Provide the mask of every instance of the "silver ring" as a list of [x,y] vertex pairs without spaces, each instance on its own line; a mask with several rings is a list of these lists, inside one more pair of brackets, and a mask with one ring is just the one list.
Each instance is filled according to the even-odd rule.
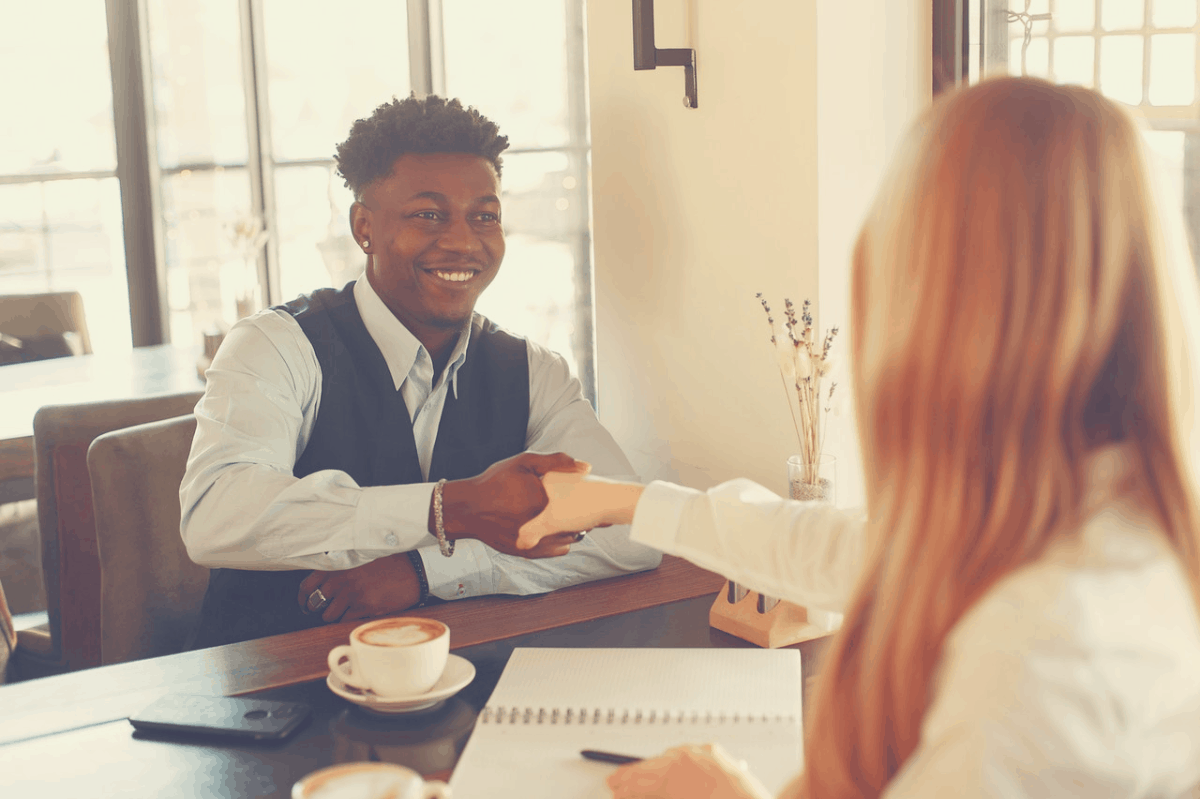
[[586,531],[582,532],[577,532],[575,535],[574,542],[578,543],[584,539],[586,535]]
[[317,613],[324,609],[329,604],[331,600],[323,594],[320,588],[316,588],[309,596],[306,602],[306,607],[310,613]]

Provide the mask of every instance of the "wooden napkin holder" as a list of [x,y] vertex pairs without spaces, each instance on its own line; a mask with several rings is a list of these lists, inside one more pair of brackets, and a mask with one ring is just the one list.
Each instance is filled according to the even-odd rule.
[[740,600],[735,603],[729,601],[730,583],[726,582],[710,609],[710,626],[765,648],[777,648],[829,635],[835,632],[809,622],[806,609],[781,600],[772,608],[763,613],[758,612],[758,593],[750,591]]

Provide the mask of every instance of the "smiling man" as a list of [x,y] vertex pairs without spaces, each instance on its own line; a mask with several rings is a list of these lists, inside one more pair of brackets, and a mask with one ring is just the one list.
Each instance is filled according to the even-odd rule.
[[515,549],[516,529],[545,506],[540,474],[575,468],[574,458],[591,463],[597,474],[632,478],[632,467],[599,422],[561,356],[507,332],[473,311],[478,298],[496,276],[505,252],[500,196],[501,153],[508,145],[494,123],[456,101],[430,96],[386,103],[355,125],[336,153],[340,173],[356,197],[350,213],[351,232],[367,257],[364,275],[342,289],[323,289],[241,321],[231,330],[207,374],[207,392],[196,408],[197,430],[181,492],[182,534],[192,559],[213,569],[194,646],[209,646],[300,629],[318,624],[399,612],[427,601],[497,593],[527,594],[657,566],[660,554],[629,541],[627,527],[550,539],[529,552]]

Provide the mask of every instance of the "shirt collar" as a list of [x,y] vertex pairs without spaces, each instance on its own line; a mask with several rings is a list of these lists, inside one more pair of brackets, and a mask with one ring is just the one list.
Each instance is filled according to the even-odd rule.
[[[365,272],[356,281],[353,291],[358,310],[367,331],[380,349],[393,380],[394,386],[398,391],[411,372],[420,352],[424,351],[423,345],[395,316],[387,307],[371,285]],[[469,322],[461,332],[447,366],[447,374],[453,394],[457,399],[457,371],[465,361],[472,326]]]

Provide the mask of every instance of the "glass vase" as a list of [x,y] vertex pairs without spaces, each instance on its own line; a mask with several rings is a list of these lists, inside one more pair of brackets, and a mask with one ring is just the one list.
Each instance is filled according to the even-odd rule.
[[787,462],[789,487],[789,495],[792,500],[823,502],[832,505],[836,505],[836,457],[824,453],[816,462],[810,462],[802,456],[796,455],[789,458]]
[[[811,463],[801,456],[792,456],[788,461],[789,495],[790,499],[836,505],[836,457],[827,454],[821,456],[816,463]],[[843,614],[808,606],[806,610],[808,622],[827,632],[831,632],[840,628],[843,620]]]

